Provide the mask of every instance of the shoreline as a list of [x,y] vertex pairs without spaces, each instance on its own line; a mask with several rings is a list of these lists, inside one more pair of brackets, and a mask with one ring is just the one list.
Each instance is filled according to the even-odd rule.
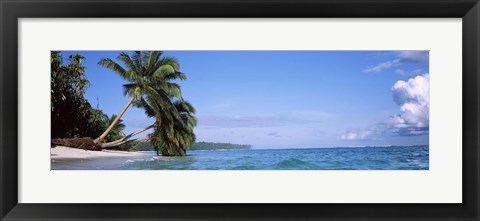
[[132,152],[112,150],[93,151],[67,147],[63,146],[56,146],[51,148],[50,152],[51,160],[72,159],[88,159],[93,158],[116,157],[125,157],[141,156],[146,155],[140,152]]

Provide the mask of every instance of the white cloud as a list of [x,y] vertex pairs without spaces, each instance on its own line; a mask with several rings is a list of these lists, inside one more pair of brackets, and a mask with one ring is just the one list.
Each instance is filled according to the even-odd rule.
[[406,81],[397,81],[392,88],[394,101],[400,106],[400,113],[391,117],[392,126],[396,128],[408,128],[412,127],[417,128],[429,127],[429,82],[429,73],[417,76]]
[[377,73],[385,69],[400,65],[401,64],[400,59],[396,59],[392,61],[383,62],[376,65],[368,68],[363,71],[365,72],[370,72]]
[[343,140],[351,140],[349,141],[358,140],[376,140],[380,138],[380,131],[376,128],[369,128],[371,129],[350,131],[340,136],[340,139]]
[[418,75],[422,73],[422,69],[406,70],[400,69],[396,69],[395,72],[396,74],[401,75]]
[[349,132],[345,134],[340,137],[341,140],[364,140],[366,138],[368,134],[355,132]]
[[428,63],[429,61],[429,52],[427,51],[399,51],[397,54],[396,58],[393,60],[379,63],[376,65],[369,67],[364,70],[364,72],[371,73],[377,73],[382,71],[382,70],[398,66],[405,63]]
[[428,63],[429,59],[429,52],[427,51],[400,51],[398,54],[398,60],[399,58],[401,62],[407,62],[424,63]]
[[387,123],[380,123],[370,128],[366,129],[351,130],[347,132],[339,137],[342,140],[377,140],[387,136],[416,136],[429,134],[429,112],[430,106],[429,87],[430,83],[429,74],[428,73],[412,78],[407,81],[397,81],[392,88],[393,98],[396,104],[400,106],[399,113],[391,117]]

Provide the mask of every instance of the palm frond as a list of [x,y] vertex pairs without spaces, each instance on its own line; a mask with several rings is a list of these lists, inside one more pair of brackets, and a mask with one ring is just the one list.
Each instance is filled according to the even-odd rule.
[[156,112],[155,111],[149,103],[143,97],[139,99],[135,101],[134,101],[132,105],[136,107],[144,109],[145,113],[149,118],[154,117]]
[[175,73],[175,70],[173,66],[169,64],[166,64],[159,67],[154,71],[153,76],[152,74],[153,79],[164,81],[165,80],[165,76]]
[[137,87],[138,89],[139,85],[135,83],[132,83],[128,84],[124,84],[123,87],[123,92],[124,96],[127,95],[131,97],[131,96],[135,96],[136,89]]
[[163,76],[162,75],[162,79],[165,81],[180,80],[186,80],[187,78],[185,74],[181,72],[180,72],[176,71],[178,72],[169,73]]
[[180,68],[180,67],[179,63],[177,59],[173,57],[165,56],[167,57],[164,57],[159,61],[160,65],[168,65],[166,64],[173,66],[175,70],[179,70]]
[[142,52],[140,51],[134,51],[132,56],[132,60],[136,68],[138,74],[142,76],[144,75],[144,67],[142,63]]
[[146,60],[146,69],[150,71],[148,72],[150,73],[146,73],[147,76],[151,74],[150,72],[153,71],[154,71],[154,67],[162,53],[161,51],[150,51],[146,53],[145,54],[144,60]]
[[[178,71],[180,67],[178,60],[172,57],[164,57],[162,58],[158,58],[155,63],[155,64],[152,69],[156,71],[158,68],[164,65],[169,65],[173,67],[175,71]],[[153,72],[149,75],[147,76],[153,75]]]
[[123,62],[129,71],[134,71],[132,72],[141,73],[138,71],[140,71],[135,65],[135,64],[132,59],[127,53],[123,52],[121,52],[117,58],[119,60]]
[[109,58],[103,58],[97,63],[100,65],[106,68],[111,70],[115,73],[116,73],[123,78],[127,80],[131,80],[132,79],[128,79],[127,71],[120,65],[114,61]]

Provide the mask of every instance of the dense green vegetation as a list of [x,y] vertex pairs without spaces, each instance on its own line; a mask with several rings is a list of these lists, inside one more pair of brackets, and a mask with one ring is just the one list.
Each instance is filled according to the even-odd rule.
[[[64,145],[72,145],[78,148],[87,147],[92,150],[100,150],[104,148],[127,150],[144,143],[139,141],[149,141],[158,154],[166,156],[185,156],[187,147],[191,146],[195,140],[193,129],[197,124],[194,107],[182,97],[180,86],[176,82],[180,80],[186,80],[186,75],[179,71],[180,65],[175,58],[163,56],[161,51],[136,51],[131,53],[121,52],[116,59],[119,63],[109,58],[101,59],[98,64],[112,71],[127,82],[123,86],[125,95],[131,98],[117,115],[108,116],[97,108],[93,108],[83,96],[90,83],[84,74],[85,68],[81,63],[85,58],[78,54],[69,56],[68,63],[64,64],[61,52],[51,52],[51,66],[52,138],[67,138],[65,139],[53,139],[52,143],[59,142]],[[121,117],[131,105],[144,109],[147,116],[155,119],[155,123],[132,133],[127,135],[123,133],[125,126],[122,122]],[[141,138],[131,139],[133,137],[153,127],[153,133]]]
[[128,150],[131,151],[156,151],[155,149],[150,142],[137,142]]
[[222,143],[202,142],[199,142],[195,143],[188,149],[193,150],[211,150],[230,149],[250,149],[251,147],[251,145],[240,144]]
[[130,55],[124,52],[120,53],[117,59],[120,63],[118,63],[109,58],[105,58],[98,61],[100,65],[110,70],[128,82],[129,83],[123,85],[125,95],[130,97],[130,99],[104,133],[97,138],[95,142],[100,144],[104,147],[110,147],[122,144],[129,141],[124,138],[112,142],[101,144],[104,138],[110,133],[112,128],[129,107],[132,104],[137,107],[144,109],[147,116],[155,119],[155,123],[132,134],[125,137],[131,137],[153,127],[154,131],[146,137],[135,139],[135,141],[148,140],[154,147],[158,154],[160,153],[164,156],[185,156],[187,147],[191,145],[195,140],[195,135],[192,128],[196,126],[195,110],[192,105],[182,98],[180,86],[174,81],[181,80],[186,80],[186,75],[179,71],[180,66],[178,62],[175,58],[163,56],[161,51],[135,51]]
[[[93,108],[89,102],[84,98],[84,94],[90,84],[84,73],[85,68],[82,64],[85,58],[79,54],[69,56],[67,63],[64,63],[61,52],[53,51],[51,53],[51,138],[58,138],[87,137],[95,137],[101,134],[108,126],[114,116],[109,117],[99,109]],[[123,136],[122,130],[125,126],[120,123],[115,125],[115,130],[106,137],[107,141],[113,140]]]

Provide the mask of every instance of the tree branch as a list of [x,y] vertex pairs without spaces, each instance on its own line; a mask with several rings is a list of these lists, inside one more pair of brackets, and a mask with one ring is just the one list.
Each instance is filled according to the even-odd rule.
[[153,123],[152,125],[149,126],[136,131],[122,138],[115,141],[114,141],[107,143],[101,144],[102,149],[103,148],[108,147],[118,146],[117,144],[121,143],[136,135],[137,135],[145,131],[154,127]]

